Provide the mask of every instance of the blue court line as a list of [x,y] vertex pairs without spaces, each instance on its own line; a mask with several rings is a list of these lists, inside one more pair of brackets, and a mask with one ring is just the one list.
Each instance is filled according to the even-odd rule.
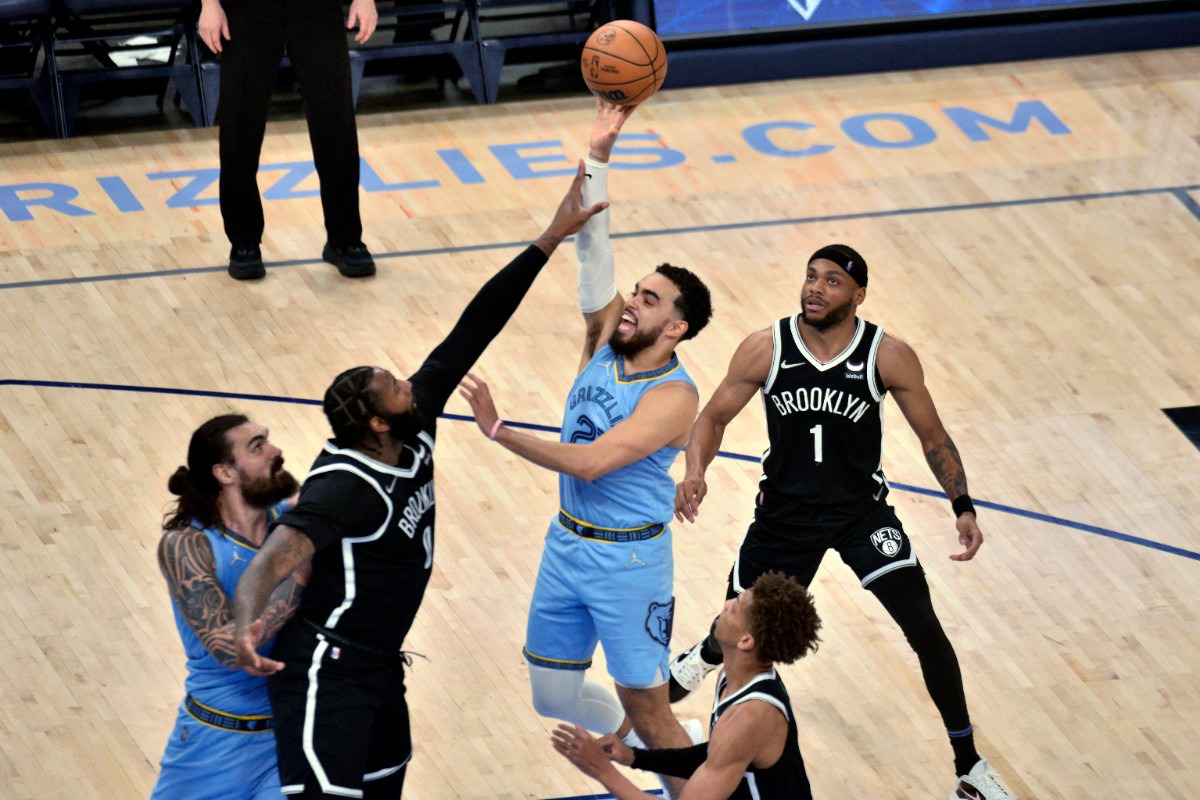
[[[263,402],[275,402],[319,406],[322,401],[281,396],[187,389],[94,383],[12,379],[0,379],[0,386],[19,386],[49,388],[67,388],[205,397]],[[974,499],[976,506],[1084,532],[1200,561],[1200,553],[1108,529],[990,501]],[[889,482],[889,486],[903,491],[941,498],[945,497],[944,492],[908,484]],[[505,420],[505,424],[514,428],[553,433],[562,432],[559,427]],[[760,462],[760,457],[726,451],[718,451],[717,456],[747,462]],[[444,414],[439,418],[474,423],[474,417],[456,414]]]
[[1200,221],[1200,202],[1191,196],[1190,192],[1195,190],[1197,187],[1182,187],[1173,191],[1176,198]]
[[[1174,197],[1200,221],[1200,205],[1189,193],[1200,190],[1198,185],[1191,185],[996,201],[862,212],[670,228],[611,234],[613,239],[637,238],[750,229],[855,220],[877,219],[928,214],[983,210],[1072,202],[1080,202],[1167,194]],[[0,283],[0,290],[19,289],[224,272],[228,268],[223,265],[131,273]],[[528,241],[519,241],[414,250],[375,254],[376,260],[381,260],[510,249],[526,246]],[[270,262],[265,265],[269,270],[324,263],[320,258]]]

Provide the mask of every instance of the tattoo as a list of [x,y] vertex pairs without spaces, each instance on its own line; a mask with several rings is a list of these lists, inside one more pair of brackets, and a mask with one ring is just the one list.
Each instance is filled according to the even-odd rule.
[[166,534],[160,543],[158,554],[160,568],[184,619],[210,654],[225,666],[236,669],[236,655],[233,639],[232,604],[216,580],[216,567],[212,548],[206,536],[197,528],[190,527]]
[[928,463],[935,477],[941,485],[947,496],[951,500],[967,493],[967,481],[960,455],[952,439],[947,435],[943,441],[927,450],[925,454]]
[[298,607],[302,593],[302,588],[290,575],[275,590],[261,616],[266,626],[264,641],[271,640],[291,617]]
[[[198,528],[188,528],[170,532],[161,540],[158,552],[159,565],[183,617],[206,649],[218,662],[231,669],[237,669],[234,640],[233,601],[225,593],[217,580],[215,558],[208,539]],[[290,576],[275,589],[262,616],[266,626],[265,639],[273,638],[298,607],[303,588]]]

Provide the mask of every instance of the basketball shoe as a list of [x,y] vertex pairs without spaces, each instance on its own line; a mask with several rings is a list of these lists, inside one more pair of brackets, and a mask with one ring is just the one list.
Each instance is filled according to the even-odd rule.
[[1016,800],[1013,796],[1004,789],[990,772],[988,763],[986,759],[980,759],[968,774],[960,776],[956,785],[950,796],[950,800]]
[[700,687],[706,676],[719,667],[720,663],[712,664],[705,660],[702,655],[703,639],[686,651],[675,657],[670,663],[670,676],[669,699],[672,704],[683,699]]

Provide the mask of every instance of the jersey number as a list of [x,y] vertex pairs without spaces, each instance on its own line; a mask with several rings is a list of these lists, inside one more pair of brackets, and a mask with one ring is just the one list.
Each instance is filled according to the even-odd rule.
[[814,435],[814,461],[819,463],[823,461],[823,452],[822,425],[818,424],[809,430]]
[[576,423],[581,429],[574,432],[571,436],[570,442],[574,444],[594,441],[597,437],[597,429],[594,423],[585,415],[580,415],[577,420]]

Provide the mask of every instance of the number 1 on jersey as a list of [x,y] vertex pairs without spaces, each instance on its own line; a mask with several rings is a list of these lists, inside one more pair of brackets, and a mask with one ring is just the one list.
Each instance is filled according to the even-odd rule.
[[813,434],[814,438],[814,461],[819,463],[823,461],[822,425],[818,424],[811,428],[809,432]]

